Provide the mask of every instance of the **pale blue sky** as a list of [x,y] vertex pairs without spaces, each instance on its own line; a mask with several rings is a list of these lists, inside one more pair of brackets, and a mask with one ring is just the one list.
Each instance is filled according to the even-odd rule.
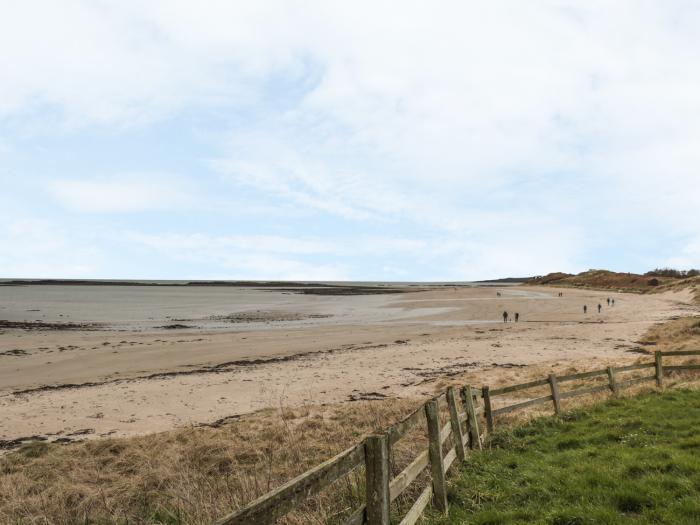
[[48,1],[0,2],[0,277],[373,280],[462,280],[602,268],[640,272],[659,266],[700,267],[700,4],[687,1],[296,2]]

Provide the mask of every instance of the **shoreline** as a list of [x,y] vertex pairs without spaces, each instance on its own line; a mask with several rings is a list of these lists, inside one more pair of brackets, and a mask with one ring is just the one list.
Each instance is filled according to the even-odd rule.
[[[580,302],[600,300],[606,294],[587,290],[567,290],[565,299],[554,297],[556,289],[537,287],[538,295],[515,295],[496,297],[493,288],[436,290],[394,297],[391,304],[408,314],[406,318],[377,323],[214,332],[177,330],[169,333],[145,333],[6,330],[2,342],[28,355],[0,355],[0,407],[5,417],[0,426],[0,440],[7,442],[26,436],[44,436],[58,440],[87,429],[91,432],[76,435],[74,439],[140,435],[191,425],[206,425],[219,420],[235,419],[271,406],[293,407],[376,399],[415,399],[431,395],[435,388],[446,380],[487,377],[493,382],[515,381],[542,368],[636,359],[643,350],[637,342],[652,324],[696,310],[685,294],[636,295],[616,294],[620,307],[585,317],[577,311]],[[505,303],[521,310],[522,323],[481,322],[477,319],[496,317]],[[435,307],[432,314],[425,315],[424,305]],[[465,326],[469,316],[478,321]]]

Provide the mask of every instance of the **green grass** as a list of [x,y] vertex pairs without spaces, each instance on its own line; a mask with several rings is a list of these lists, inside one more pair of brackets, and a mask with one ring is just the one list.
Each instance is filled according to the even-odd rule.
[[630,399],[612,400],[587,410],[575,411],[558,418],[541,418],[519,427],[495,433],[491,441],[491,449],[471,456],[464,465],[452,473],[449,496],[450,510],[448,517],[439,516],[434,510],[428,512],[425,521],[431,524],[477,524],[481,525],[522,524],[578,525],[589,524],[700,524],[700,391],[671,391],[661,394],[650,394]]

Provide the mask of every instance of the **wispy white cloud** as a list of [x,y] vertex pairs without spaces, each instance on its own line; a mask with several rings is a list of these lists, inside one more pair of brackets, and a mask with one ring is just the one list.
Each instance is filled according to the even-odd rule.
[[91,277],[98,273],[100,265],[104,262],[100,251],[89,244],[75,244],[71,232],[46,220],[30,219],[9,219],[0,223],[0,265],[3,277],[30,278],[82,278]]
[[[401,212],[406,206],[404,195],[379,174],[368,174],[352,164],[329,161],[328,157],[338,153],[335,146],[326,147],[318,143],[312,146],[306,141],[302,146],[291,135],[281,136],[273,129],[268,129],[265,133],[237,136],[225,146],[229,155],[209,162],[213,169],[235,184],[252,188],[286,200],[300,207],[314,209],[349,219],[362,220],[386,218]],[[299,146],[303,152],[294,147]]]
[[172,260],[183,260],[198,263],[212,264],[219,269],[216,274],[219,278],[234,279],[251,279],[308,280],[342,280],[351,278],[347,268],[342,263],[319,264],[303,260],[304,256],[334,253],[336,246],[322,240],[312,239],[287,238],[278,236],[251,235],[215,236],[204,234],[176,234],[156,235],[130,231],[120,236],[124,240],[142,245]]
[[[519,236],[517,232],[504,243],[502,238],[488,236],[472,241],[446,236],[415,239],[374,235],[348,236],[331,241],[309,236],[286,237],[282,236],[185,234],[148,234],[132,231],[117,235],[123,241],[143,245],[169,260],[184,260],[213,264],[229,271],[226,278],[245,278],[249,279],[282,278],[309,280],[322,280],[318,275],[324,275],[331,280],[351,279],[404,280],[410,275],[402,264],[422,267],[424,274],[421,279],[433,281],[492,278],[509,274],[517,267],[524,275],[532,275],[557,269],[570,264],[580,248],[576,240],[552,230],[536,232],[526,237]],[[313,263],[318,260],[335,262],[331,264]]]
[[[147,123],[167,117],[185,108],[248,104],[258,98],[257,86],[260,78],[274,68],[294,69],[299,59],[285,47],[291,26],[282,23],[284,13],[290,11],[281,4],[245,6],[216,1],[204,7],[188,2],[161,2],[109,1],[96,3],[79,0],[62,4],[31,0],[4,5],[0,26],[0,70],[6,73],[0,86],[0,115],[30,115],[34,112],[51,110],[59,114],[59,123],[74,127],[97,123],[122,126]],[[276,44],[268,40],[274,27],[283,32],[278,35]]]
[[48,181],[46,190],[63,206],[74,211],[100,213],[150,211],[185,207],[193,201],[191,184],[182,178],[150,173],[141,174],[130,174],[106,177],[84,178],[59,178]]
[[700,236],[697,235],[693,238],[687,239],[681,249],[673,256],[666,259],[663,263],[658,265],[660,267],[665,267],[687,269],[695,268],[696,269],[700,268]]

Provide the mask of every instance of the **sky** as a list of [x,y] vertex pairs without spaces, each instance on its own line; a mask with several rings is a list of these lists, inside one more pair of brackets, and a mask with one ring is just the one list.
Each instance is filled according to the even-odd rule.
[[641,272],[658,267],[700,268],[700,2],[678,0],[638,1],[337,1],[29,0],[0,2],[0,277],[55,278],[457,281],[581,271],[594,268]]

